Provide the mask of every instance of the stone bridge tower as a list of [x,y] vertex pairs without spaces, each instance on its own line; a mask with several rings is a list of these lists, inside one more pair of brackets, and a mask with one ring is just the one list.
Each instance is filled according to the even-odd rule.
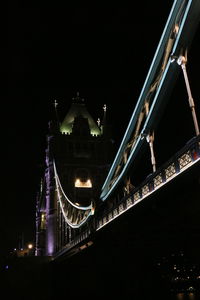
[[95,122],[86,107],[84,100],[80,98],[77,92],[77,97],[73,98],[70,109],[61,123],[58,120],[57,116],[56,101],[55,104],[55,118],[50,122],[49,129],[47,136],[46,157],[44,174],[44,178],[37,198],[36,221],[36,255],[52,256],[59,251],[66,245],[88,225],[99,206],[99,196],[101,187],[108,172],[114,153],[114,144],[110,134],[110,128],[106,120],[106,107],[104,104],[102,121]]

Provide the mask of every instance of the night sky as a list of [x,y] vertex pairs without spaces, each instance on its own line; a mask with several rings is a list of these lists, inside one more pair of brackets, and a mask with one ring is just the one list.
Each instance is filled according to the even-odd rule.
[[[7,69],[8,87],[6,99],[2,99],[2,110],[3,124],[1,128],[3,153],[1,177],[3,183],[1,197],[1,220],[2,240],[0,252],[9,250],[17,246],[19,236],[23,233],[25,242],[34,240],[35,220],[35,199],[41,176],[41,167],[44,162],[46,135],[54,100],[59,103],[58,110],[61,120],[70,106],[72,97],[79,91],[80,96],[84,98],[88,109],[95,118],[102,117],[102,107],[105,102],[108,108],[108,116],[112,122],[114,138],[119,142],[123,135],[141,90],[170,11],[173,1],[170,1],[149,1],[137,3],[137,8],[124,4],[105,7],[98,5],[87,7],[83,5],[62,6],[58,1],[47,5],[30,1],[23,4],[14,3],[9,7],[8,20],[8,62]],[[199,34],[196,34],[192,44],[189,57],[191,66],[188,65],[194,95],[200,102],[199,71],[198,54],[200,50]],[[187,96],[185,92],[185,97],[183,106],[187,106]],[[178,122],[176,126],[181,129],[183,124]],[[169,120],[166,114],[165,121]],[[180,114],[176,110],[176,116]]]

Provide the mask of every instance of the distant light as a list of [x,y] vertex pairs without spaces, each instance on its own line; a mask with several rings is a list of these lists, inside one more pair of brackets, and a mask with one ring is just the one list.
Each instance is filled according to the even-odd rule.
[[32,244],[28,244],[28,249],[32,249],[33,247],[33,245]]
[[176,23],[175,28],[174,30],[176,34],[178,33],[179,29],[178,23],[177,25]]
[[184,299],[184,293],[178,293],[177,296],[177,298],[181,300]]
[[42,213],[41,217],[41,221],[44,222],[45,220],[45,213]]
[[6,264],[5,269],[8,269],[10,267],[7,265]]

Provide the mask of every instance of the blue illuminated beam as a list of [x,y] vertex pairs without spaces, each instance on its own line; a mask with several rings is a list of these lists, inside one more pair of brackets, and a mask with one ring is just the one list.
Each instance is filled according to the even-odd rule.
[[[179,71],[179,67],[176,63],[172,63],[172,58],[180,55],[182,51],[189,47],[200,19],[200,0],[190,0],[188,1],[176,0],[173,5],[163,32],[148,73],[137,103],[118,151],[107,177],[103,185],[100,197],[104,202],[108,197],[126,175],[130,166],[136,158],[145,141],[142,137],[151,130],[153,130],[158,122],[161,109],[164,109],[168,99],[167,95],[173,86],[175,80],[172,80]],[[143,126],[138,135],[124,164],[122,162],[124,154],[138,121],[138,118],[150,94],[150,91],[156,80],[158,81],[154,93],[150,102],[150,108]],[[163,62],[163,58],[166,52],[166,45],[169,44],[170,38],[173,43],[170,49],[165,66],[160,77],[157,76]],[[117,172],[117,168],[122,168],[118,174]],[[172,34],[176,35],[172,41]]]

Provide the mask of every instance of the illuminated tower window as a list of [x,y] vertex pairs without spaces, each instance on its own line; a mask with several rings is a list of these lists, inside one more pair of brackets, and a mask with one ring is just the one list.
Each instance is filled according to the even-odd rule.
[[82,180],[78,178],[76,179],[75,180],[75,187],[78,188],[92,188],[92,183],[90,179],[85,180],[87,181],[82,181]]
[[46,229],[46,213],[44,212],[42,212],[41,217],[41,228],[42,230]]
[[75,178],[74,185],[76,188],[92,188],[92,180],[90,178],[88,170],[86,169],[80,168],[82,169],[77,169],[75,174]]

